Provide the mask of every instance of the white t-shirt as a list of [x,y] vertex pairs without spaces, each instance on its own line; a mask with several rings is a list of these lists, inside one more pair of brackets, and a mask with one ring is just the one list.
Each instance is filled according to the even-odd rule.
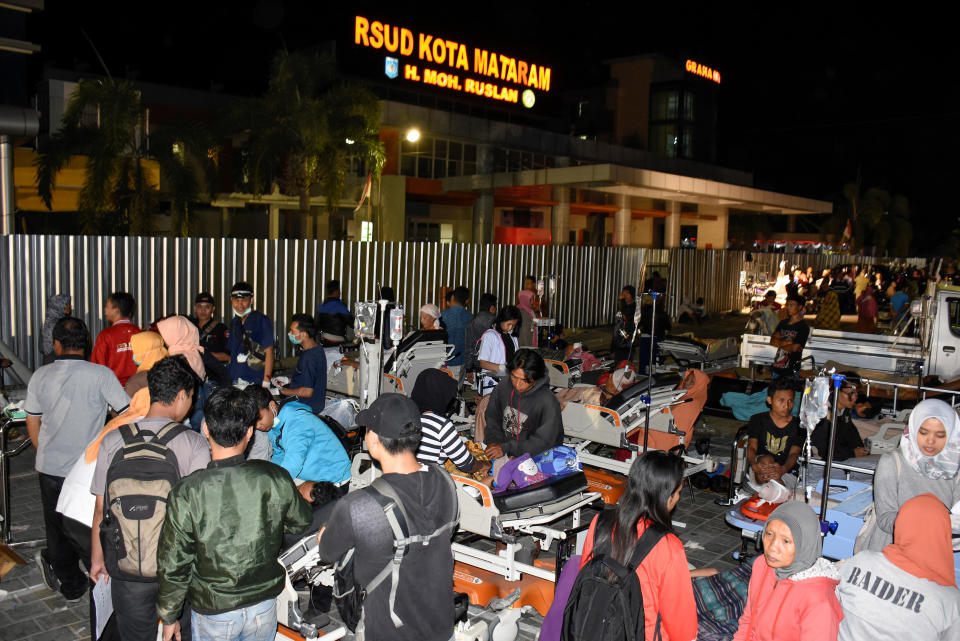
[[[497,364],[506,364],[506,350],[500,333],[494,329],[489,329],[482,335],[477,359]],[[497,379],[486,375],[479,376],[479,387],[478,391],[484,396],[489,394],[497,384]],[[518,349],[518,342],[516,337],[511,335],[510,338],[513,342],[514,350]]]
[[841,580],[835,591],[845,614],[839,628],[839,641],[857,641],[863,639],[881,641],[905,639],[954,640],[960,638],[960,593],[955,586],[943,586],[926,579],[914,576],[890,562],[881,552],[862,551],[843,563],[840,569]]

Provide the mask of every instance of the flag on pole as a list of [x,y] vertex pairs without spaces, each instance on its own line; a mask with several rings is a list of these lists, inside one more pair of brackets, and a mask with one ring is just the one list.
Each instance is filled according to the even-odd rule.
[[370,196],[372,183],[372,173],[368,173],[368,176],[364,187],[357,205],[355,208],[354,213],[358,212],[363,205],[366,199]]
[[843,234],[841,240],[845,239],[852,240],[852,226],[851,221],[852,220],[848,219],[845,226]]

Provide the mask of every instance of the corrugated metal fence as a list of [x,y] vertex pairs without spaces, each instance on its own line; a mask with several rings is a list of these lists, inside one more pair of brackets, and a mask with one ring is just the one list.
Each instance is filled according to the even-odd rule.
[[[103,327],[102,304],[111,291],[129,291],[136,299],[135,323],[145,325],[169,313],[192,313],[193,298],[198,291],[210,291],[218,301],[218,313],[230,319],[229,290],[233,282],[246,279],[254,285],[256,307],[274,321],[277,337],[284,337],[288,320],[295,312],[313,312],[321,299],[325,281],[340,279],[344,301],[373,300],[380,284],[393,286],[410,322],[417,322],[417,309],[427,302],[437,303],[441,286],[467,285],[473,293],[474,303],[484,291],[496,294],[500,303],[514,303],[524,274],[556,275],[557,287],[552,307],[565,327],[588,326],[610,322],[621,286],[636,282],[644,262],[667,264],[668,251],[627,248],[571,247],[420,243],[369,243],[305,240],[218,239],[14,235],[0,238],[0,337],[33,369],[39,363],[38,344],[48,296],[64,292],[72,297],[74,313],[85,321],[94,337]],[[284,356],[290,352],[287,340],[277,340]]]
[[[39,363],[38,342],[49,296],[60,293],[72,295],[74,313],[85,320],[94,337],[103,327],[102,304],[111,291],[128,291],[136,298],[135,322],[143,326],[170,313],[191,313],[196,292],[209,290],[219,302],[218,313],[230,319],[229,290],[233,282],[246,279],[255,286],[255,306],[275,322],[275,333],[282,339],[292,313],[313,311],[321,300],[324,283],[333,278],[340,280],[346,302],[374,299],[379,284],[393,286],[411,324],[417,322],[417,309],[426,302],[438,303],[440,286],[466,285],[472,290],[474,304],[482,292],[494,293],[501,303],[514,303],[524,275],[555,276],[557,285],[551,313],[566,327],[582,327],[611,323],[621,286],[638,283],[643,264],[648,263],[648,278],[655,268],[668,278],[668,309],[673,315],[682,299],[704,297],[708,311],[737,308],[746,300],[738,288],[740,270],[776,274],[780,260],[816,270],[848,262],[873,263],[873,258],[810,254],[752,254],[752,263],[746,263],[746,252],[717,250],[658,250],[619,248],[418,243],[371,243],[303,240],[219,239],[15,235],[0,238],[0,337],[33,369]],[[283,356],[291,353],[288,341],[278,340]]]
[[[671,250],[669,257],[667,306],[673,316],[684,298],[694,301],[699,297],[703,297],[705,306],[708,311],[735,309],[742,307],[748,299],[739,286],[740,272],[744,270],[758,274],[766,273],[772,281],[776,278],[781,260],[786,262],[787,269],[797,266],[804,270],[812,266],[818,279],[822,270],[843,264],[873,264],[878,261],[873,257],[855,256],[835,254],[796,254],[762,253],[726,250]],[[746,261],[748,252],[752,262]]]

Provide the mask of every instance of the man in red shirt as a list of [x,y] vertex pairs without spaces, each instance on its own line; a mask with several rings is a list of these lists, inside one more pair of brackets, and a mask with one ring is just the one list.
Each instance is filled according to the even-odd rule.
[[133,314],[135,303],[133,296],[125,292],[115,292],[110,294],[104,305],[103,314],[110,326],[100,332],[94,345],[90,360],[94,363],[106,366],[114,372],[121,385],[125,385],[127,381],[137,370],[137,365],[133,360],[129,337],[143,331],[129,320]]

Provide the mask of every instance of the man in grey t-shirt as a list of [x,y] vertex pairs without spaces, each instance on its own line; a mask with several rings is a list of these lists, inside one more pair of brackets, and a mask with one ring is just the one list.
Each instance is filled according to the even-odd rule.
[[[124,446],[123,438],[118,429],[105,435],[101,443],[90,490],[97,497],[91,536],[91,558],[90,579],[96,582],[102,577],[111,583],[111,596],[120,636],[124,641],[154,641],[157,636],[157,614],[156,603],[158,583],[129,581],[109,576],[104,565],[104,557],[99,535],[104,512],[104,501],[107,473],[116,455]],[[147,382],[151,403],[147,414],[135,423],[148,443],[169,423],[179,423],[188,415],[193,405],[197,380],[185,358],[181,356],[163,358],[148,371]],[[167,446],[175,455],[181,479],[197,470],[205,468],[211,459],[207,440],[197,432],[186,429],[171,440]],[[184,608],[182,619],[184,641],[189,641],[190,608]]]
[[68,601],[77,600],[87,591],[88,580],[79,567],[80,559],[87,563],[83,542],[76,542],[84,533],[70,533],[64,516],[55,511],[62,486],[78,455],[98,433],[104,424],[108,405],[119,413],[125,412],[130,400],[111,369],[84,360],[88,332],[82,320],[70,316],[59,320],[53,330],[55,361],[38,369],[29,381],[24,407],[28,432],[33,445],[37,450],[35,466],[38,472],[46,536],[46,549],[37,554],[45,583],[52,589],[58,589]]

